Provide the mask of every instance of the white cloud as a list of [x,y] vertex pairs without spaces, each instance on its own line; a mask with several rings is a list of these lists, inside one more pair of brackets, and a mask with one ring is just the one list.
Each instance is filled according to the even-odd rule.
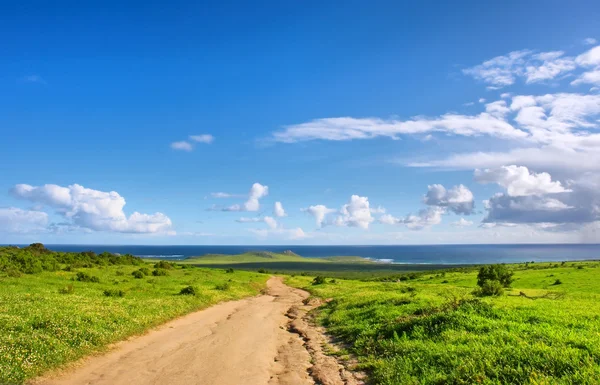
[[361,197],[357,195],[352,195],[348,204],[343,205],[340,211],[340,215],[335,219],[334,224],[337,226],[359,227],[364,229],[368,229],[370,223],[374,221],[374,219],[371,215],[371,211],[368,199],[368,197]]
[[424,203],[430,206],[436,206],[446,208],[457,214],[471,215],[474,211],[474,198],[472,193],[468,188],[461,184],[462,185],[455,186],[448,190],[446,190],[444,186],[439,184],[436,184],[428,186],[428,191],[423,199]]
[[24,210],[12,207],[0,208],[0,230],[3,231],[13,233],[26,233],[30,232],[41,231],[45,229],[48,223],[48,214],[42,211],[28,210]]
[[473,224],[473,222],[465,219],[466,218],[461,217],[458,221],[452,222],[451,225],[457,227],[465,227],[472,226]]
[[394,139],[398,139],[400,135],[425,134],[432,132],[441,132],[463,136],[478,136],[487,135],[495,137],[514,139],[527,137],[527,133],[517,129],[503,120],[484,112],[475,116],[471,116],[455,114],[448,114],[435,118],[430,119],[421,117],[406,121],[394,120],[385,120],[377,118],[359,118],[345,117],[318,119],[305,123],[289,126],[283,130],[273,134],[273,139],[278,142],[291,143],[313,140],[322,140],[343,141],[359,139],[372,139],[378,137],[386,137]]
[[277,222],[274,218],[269,216],[265,216],[264,218],[264,222],[272,229],[276,229],[278,227],[278,223]]
[[306,212],[314,217],[315,220],[318,227],[322,227],[325,221],[325,217],[329,214],[336,212],[335,209],[328,208],[323,205],[314,205],[307,208],[301,210]]
[[481,104],[486,102],[486,99],[485,98],[481,98],[477,101],[480,103],[481,103]]
[[585,72],[578,77],[578,78],[571,82],[571,85],[589,84],[596,85],[600,86],[600,69],[596,69],[592,71]]
[[200,135],[193,135],[189,137],[190,139],[191,140],[198,143],[202,143],[209,144],[213,142],[215,138],[212,135],[208,134],[204,134]]
[[183,141],[177,141],[179,142],[175,142],[171,143],[171,148],[175,150],[187,151],[190,152],[193,150],[193,146],[189,142]]
[[594,38],[587,38],[583,40],[583,44],[586,45],[595,45],[597,42],[598,41]]
[[381,224],[393,225],[401,223],[402,221],[401,219],[393,216],[394,215],[388,214],[384,214],[378,218],[378,222],[383,223]]
[[230,198],[237,197],[241,197],[244,195],[237,194],[233,194],[222,192],[214,192],[209,195],[214,198]]
[[568,192],[569,190],[564,188],[560,181],[552,181],[551,175],[545,172],[539,173],[530,172],[527,167],[512,165],[495,169],[475,170],[474,174],[475,180],[481,183],[495,183],[507,189],[508,196],[518,196],[541,195],[555,193]]
[[72,223],[82,228],[98,231],[105,231],[129,233],[169,233],[172,225],[170,218],[163,214],[158,212],[154,214],[143,214],[135,211],[128,218],[122,210],[126,203],[124,198],[114,191],[106,192],[91,189],[75,184],[66,187],[50,184],[38,187],[25,184],[18,184],[12,188],[11,192],[15,197],[51,207]]
[[371,213],[374,214],[384,214],[386,213],[386,209],[385,208],[381,206],[377,206],[377,207],[370,208]]
[[275,217],[283,217],[287,216],[287,214],[284,209],[281,202],[277,201],[276,203],[275,201],[273,213]]
[[600,46],[597,46],[576,57],[575,61],[578,65],[586,67],[596,66],[600,65]]
[[433,206],[426,209],[421,210],[415,215],[409,215],[402,221],[409,229],[414,230],[420,230],[441,223],[441,216],[445,213],[445,209],[441,207]]
[[268,195],[268,186],[261,185],[260,183],[254,183],[250,189],[247,201],[242,205],[236,204],[223,209],[221,211],[258,211],[260,207],[260,199]]

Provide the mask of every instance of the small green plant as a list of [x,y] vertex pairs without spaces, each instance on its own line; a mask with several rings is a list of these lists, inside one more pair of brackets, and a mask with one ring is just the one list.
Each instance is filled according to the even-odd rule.
[[147,276],[148,275],[150,275],[150,271],[147,267],[143,267],[139,269],[143,274]]
[[117,289],[108,289],[103,291],[104,295],[108,297],[123,297],[125,296],[125,292],[123,290]]
[[502,287],[509,287],[513,281],[513,273],[506,266],[497,264],[495,265],[487,265],[480,268],[477,278],[478,279],[477,284],[478,286],[482,287],[486,281],[496,281],[500,283]]
[[181,289],[179,293],[181,295],[191,295],[195,296],[196,294],[196,289],[192,286],[188,286],[186,287]]
[[336,279],[331,279],[329,282],[329,283],[334,284],[337,282]]
[[326,281],[325,277],[321,276],[318,276],[314,278],[312,282],[312,285],[317,285],[324,284]]
[[145,277],[145,275],[140,270],[136,270],[132,272],[132,276],[137,279],[141,279]]
[[268,274],[269,273],[268,270],[261,268],[259,270],[258,268],[258,273],[264,274]]
[[167,270],[160,268],[152,271],[152,275],[155,276],[168,276],[169,274],[169,272]]
[[154,268],[157,269],[171,269],[173,268],[173,264],[165,261],[160,261],[154,265]]
[[226,273],[230,273],[228,274],[234,273],[234,269],[233,268],[229,268],[225,270]]
[[75,280],[83,282],[87,282],[98,283],[100,282],[99,278],[95,276],[92,276],[84,272],[78,272],[76,275]]
[[126,274],[121,270],[117,270],[115,273],[116,276],[123,276]]
[[58,291],[59,294],[71,294],[74,292],[74,288],[72,284],[69,284],[69,285],[59,288]]
[[219,284],[218,283],[215,287],[216,291],[217,290],[225,291],[230,289],[230,284],[227,282]]
[[495,280],[485,280],[482,284],[479,290],[476,290],[475,294],[481,296],[499,296],[503,295],[504,291],[504,287],[499,281]]
[[563,283],[560,279],[556,279],[554,283],[553,284],[554,286],[559,285],[561,285]]

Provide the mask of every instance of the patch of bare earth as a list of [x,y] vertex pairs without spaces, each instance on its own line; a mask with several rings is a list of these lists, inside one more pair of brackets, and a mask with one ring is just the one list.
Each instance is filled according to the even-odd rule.
[[321,328],[315,327],[308,312],[319,304],[305,300],[310,296],[307,292],[286,286],[280,277],[268,280],[268,289],[266,294],[242,300],[223,303],[188,315],[170,322],[143,335],[115,344],[107,353],[86,358],[67,368],[33,380],[31,384],[58,385],[167,385],[313,385],[364,384],[362,377],[347,370],[341,361],[325,353],[333,348]]

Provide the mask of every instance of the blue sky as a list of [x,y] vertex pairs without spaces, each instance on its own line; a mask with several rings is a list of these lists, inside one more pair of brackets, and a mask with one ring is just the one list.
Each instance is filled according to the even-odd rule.
[[[600,42],[600,5],[591,1],[416,3],[350,1],[346,2],[201,2],[86,2],[23,2],[0,5],[0,31],[4,37],[0,62],[0,243],[229,244],[394,244],[553,242],[597,242],[600,238],[600,165]],[[280,201],[285,213],[273,208]]]

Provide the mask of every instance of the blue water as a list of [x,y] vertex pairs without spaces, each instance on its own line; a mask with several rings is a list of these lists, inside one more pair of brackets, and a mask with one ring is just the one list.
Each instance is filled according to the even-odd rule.
[[50,249],[58,251],[94,251],[98,253],[105,251],[123,254],[127,253],[138,256],[180,259],[207,254],[238,254],[249,251],[264,251],[281,252],[285,250],[290,250],[304,257],[357,256],[397,263],[434,264],[472,264],[495,263],[510,263],[530,261],[556,261],[571,260],[600,259],[600,244],[563,244],[525,245],[435,245],[393,246],[241,246],[184,246],[102,245],[45,245]]

